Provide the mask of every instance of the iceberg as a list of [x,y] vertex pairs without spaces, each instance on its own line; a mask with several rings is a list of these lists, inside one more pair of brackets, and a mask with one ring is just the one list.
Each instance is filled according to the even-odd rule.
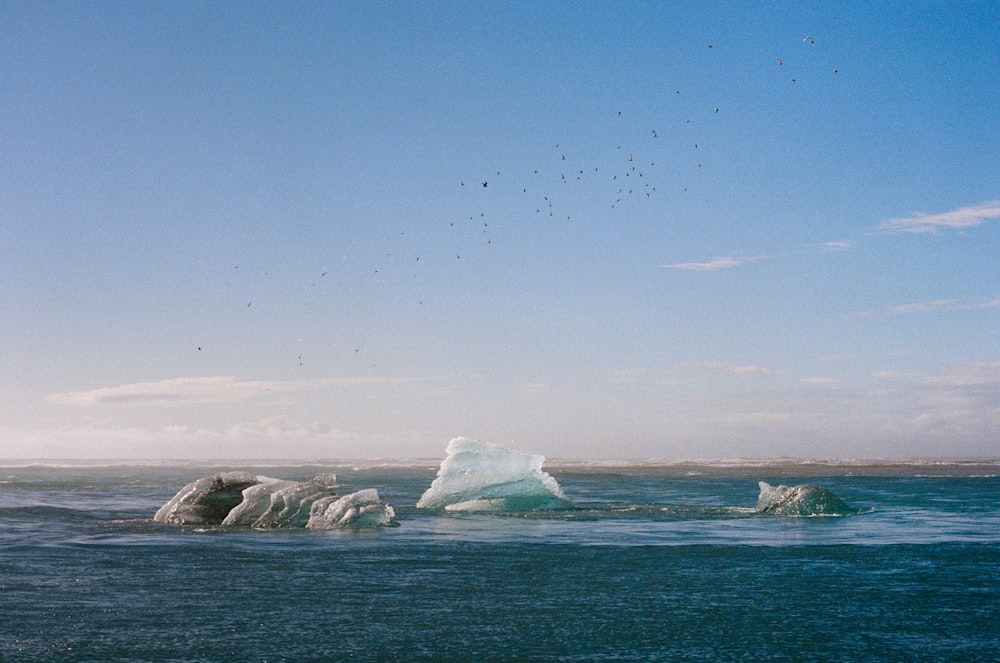
[[835,494],[823,488],[810,485],[787,486],[783,485],[774,486],[761,480],[759,484],[760,491],[755,508],[758,513],[786,516],[842,516],[859,514],[861,510],[851,507]]
[[362,528],[392,526],[398,525],[393,507],[382,502],[376,489],[366,489],[337,498],[333,497],[322,498],[313,503],[305,527],[312,529]]
[[451,440],[446,449],[447,456],[441,463],[436,477],[417,503],[418,508],[458,511],[513,512],[568,508],[572,506],[555,479],[541,469],[545,456],[527,454],[485,442],[458,437]]
[[318,476],[311,481],[303,482],[272,480],[244,489],[242,502],[230,512],[222,522],[222,526],[233,525],[242,525],[256,528],[303,527],[308,523],[312,506],[319,500],[336,495],[335,476],[326,474]]
[[230,511],[243,501],[243,491],[260,483],[262,479],[246,472],[235,471],[217,473],[213,476],[201,478],[186,485],[170,500],[159,509],[154,516],[155,522],[183,525],[221,524]]
[[155,513],[154,521],[167,524],[232,526],[265,529],[286,527],[320,529],[380,527],[396,525],[395,514],[391,506],[382,502],[374,488],[339,497],[336,492],[336,477],[326,473],[306,482],[283,480],[234,471],[201,478],[186,485]]

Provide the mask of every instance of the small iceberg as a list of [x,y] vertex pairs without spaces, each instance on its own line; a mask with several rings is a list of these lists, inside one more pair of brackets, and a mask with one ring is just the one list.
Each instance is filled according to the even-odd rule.
[[810,485],[787,486],[783,485],[774,486],[761,480],[759,484],[760,491],[754,511],[760,513],[784,516],[840,516],[855,515],[863,511],[850,506],[835,494],[823,488]]
[[342,496],[337,495],[335,475],[325,474],[305,482],[282,480],[235,470],[201,478],[186,485],[154,514],[154,521],[167,524],[251,527],[256,529],[287,528],[331,529],[393,526],[397,524],[393,508],[380,500],[377,490],[368,489]]
[[212,476],[198,479],[181,488],[176,495],[161,507],[154,516],[154,521],[162,523],[185,525],[219,525],[231,511],[243,501],[243,490],[261,483],[264,478],[240,471],[232,472],[219,472]]
[[555,479],[541,468],[545,458],[540,455],[533,455],[511,450],[495,444],[458,437],[451,440],[446,449],[447,456],[441,463],[436,477],[417,503],[417,508],[483,512],[524,512],[537,510],[562,509],[572,506]]
[[392,526],[396,526],[395,513],[392,507],[382,502],[376,489],[366,489],[340,497],[328,497],[318,500],[312,504],[309,517],[304,527],[315,529],[369,528]]

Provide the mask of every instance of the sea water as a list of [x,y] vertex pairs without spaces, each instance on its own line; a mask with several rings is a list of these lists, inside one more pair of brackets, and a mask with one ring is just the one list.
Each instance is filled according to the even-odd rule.
[[[369,463],[0,464],[0,661],[685,660],[1000,661],[1000,461],[885,463],[804,462],[624,463],[548,462],[473,445],[471,457],[452,447],[444,461]],[[306,494],[318,476],[327,504],[353,494],[329,526],[306,528],[302,512],[285,524],[271,517],[265,526],[157,522],[155,514],[191,482],[235,470],[284,482],[285,496]],[[392,520],[343,518],[350,508],[392,508]],[[489,454],[495,454],[496,480],[490,480]]]

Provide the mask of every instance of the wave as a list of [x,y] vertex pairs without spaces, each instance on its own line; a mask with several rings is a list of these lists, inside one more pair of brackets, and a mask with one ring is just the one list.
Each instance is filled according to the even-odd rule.
[[832,492],[823,488],[806,484],[793,486],[780,485],[775,486],[760,480],[759,485],[760,491],[754,511],[759,513],[783,516],[842,516],[855,515],[863,512],[863,510],[852,507]]
[[572,504],[565,496],[557,481],[541,468],[545,456],[527,454],[489,443],[456,436],[446,447],[447,456],[441,463],[436,477],[417,503],[417,508],[454,511],[497,512],[522,512],[571,508]]
[[240,526],[261,529],[292,527],[316,529],[368,528],[397,525],[393,507],[381,501],[376,489],[366,489],[341,496],[336,493],[336,477],[331,474],[320,475],[309,481],[300,482],[253,475],[244,471],[231,471],[200,478],[186,485],[155,513],[154,521],[167,524],[194,525]]

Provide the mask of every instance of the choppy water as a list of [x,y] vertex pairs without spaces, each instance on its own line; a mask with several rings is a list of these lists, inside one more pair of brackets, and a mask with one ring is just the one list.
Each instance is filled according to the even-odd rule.
[[[655,466],[548,464],[573,508],[505,515],[420,509],[414,506],[436,476],[437,461],[407,466],[221,464],[67,466],[0,464],[0,661],[11,661],[642,660],[821,660],[1000,661],[1000,463],[856,464],[746,463]],[[219,470],[235,469],[300,481],[333,472],[342,493],[373,487],[395,511],[399,527],[364,530],[253,529],[164,525],[151,518],[184,484]],[[754,512],[759,480],[789,485],[808,483],[827,489],[863,513],[842,517],[784,517]]]

